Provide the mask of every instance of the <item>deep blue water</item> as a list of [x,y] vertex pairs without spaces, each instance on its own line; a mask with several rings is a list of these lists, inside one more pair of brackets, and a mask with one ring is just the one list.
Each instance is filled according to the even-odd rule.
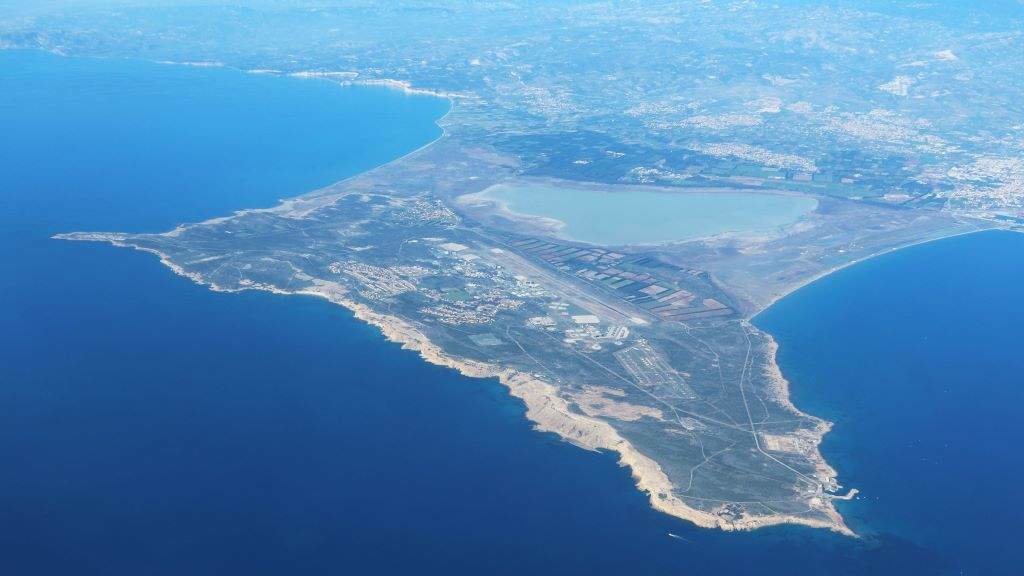
[[[1013,534],[975,523],[980,516],[1014,523],[1016,456],[1014,372],[1021,368],[1010,342],[1023,313],[1013,289],[1021,284],[1021,238],[1000,234],[951,240],[888,256],[833,276],[787,299],[758,320],[781,336],[782,360],[802,407],[839,421],[825,448],[846,482],[864,489],[865,498],[846,509],[873,536],[857,541],[798,527],[731,535],[701,530],[653,511],[611,455],[587,453],[531,429],[521,406],[494,382],[466,379],[388,343],[345,311],[318,300],[258,294],[216,294],[173,275],[150,256],[101,245],[50,241],[53,232],[82,229],[155,230],[304,192],[398,156],[435,138],[444,103],[380,90],[128,61],[65,59],[34,53],[0,52],[0,368],[0,573],[19,575],[501,573],[574,574],[878,574],[955,572],[959,566],[981,566],[984,542],[1005,543]],[[993,573],[1014,573],[1015,553],[1005,552]],[[944,498],[956,491],[966,502],[951,508]]]
[[842,479],[863,491],[860,499],[840,507],[853,527],[882,540],[895,534],[940,552],[959,570],[974,574],[1018,574],[1024,572],[1024,517],[1023,502],[1024,447],[1024,354],[1021,349],[1024,320],[1024,235],[1008,232],[989,232],[916,246],[862,263],[813,284],[758,316],[757,323],[780,340],[780,366],[793,384],[794,403],[837,424],[822,446],[825,457],[840,471]]

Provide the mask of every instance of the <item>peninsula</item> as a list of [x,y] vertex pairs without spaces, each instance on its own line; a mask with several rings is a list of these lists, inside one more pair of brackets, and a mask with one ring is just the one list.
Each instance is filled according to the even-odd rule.
[[[423,358],[474,377],[496,378],[524,403],[538,430],[551,432],[585,449],[616,451],[655,508],[702,526],[733,530],[792,522],[851,534],[832,502],[841,495],[835,472],[822,458],[817,448],[830,423],[800,411],[789,400],[787,382],[775,363],[775,341],[749,323],[750,317],[779,296],[842,264],[914,242],[985,228],[988,224],[933,211],[920,212],[817,196],[813,209],[783,227],[726,233],[673,243],[608,246],[561,239],[543,218],[512,218],[496,204],[473,199],[489,187],[537,184],[521,175],[517,158],[448,135],[425,149],[359,176],[266,209],[249,210],[157,234],[68,233],[57,238],[108,242],[153,253],[175,272],[218,291],[259,290],[321,297],[347,308]],[[637,187],[587,183],[581,189],[597,194],[632,194]],[[620,213],[603,226],[634,226],[645,210],[639,203],[634,213]],[[704,196],[736,192],[708,188],[698,192]],[[688,190],[657,189],[664,194],[695,194]],[[545,179],[545,186],[581,186]]]
[[705,2],[456,3],[443,0],[277,10],[288,16],[285,28],[258,10],[222,7],[187,10],[94,10],[76,18],[8,18],[0,29],[0,46],[213,65],[342,85],[371,85],[446,98],[452,105],[439,140],[392,163],[268,208],[253,209],[160,233],[76,232],[61,239],[102,241],[153,253],[176,272],[217,291],[260,290],[325,298],[340,305],[428,360],[474,376],[498,379],[523,401],[535,426],[586,449],[615,451],[656,508],[702,526],[733,530],[791,522],[850,534],[835,499],[850,496],[818,449],[831,424],[794,406],[775,358],[776,344],[750,320],[782,296],[838,268],[900,247],[989,228],[1020,229],[1024,221],[1024,130],[1018,103],[1024,86],[1019,19],[1001,19],[988,9],[957,17],[948,6],[875,4],[873,9],[801,3]]

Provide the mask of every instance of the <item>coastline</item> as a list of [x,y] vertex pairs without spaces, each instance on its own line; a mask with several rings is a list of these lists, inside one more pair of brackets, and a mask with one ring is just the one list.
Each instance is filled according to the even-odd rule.
[[[820,417],[803,412],[792,402],[791,395],[790,382],[783,374],[777,360],[779,344],[771,334],[759,329],[767,338],[767,376],[772,385],[770,389],[775,395],[775,399],[798,415],[813,420],[816,424],[812,434],[809,438],[813,441],[814,451],[812,460],[815,466],[815,475],[824,484],[830,486],[831,492],[823,493],[820,498],[831,500],[852,500],[860,490],[852,488],[844,495],[840,496],[835,493],[842,487],[838,482],[838,471],[828,463],[820,449],[824,436],[832,430],[833,423]],[[849,531],[847,535],[856,536],[846,525],[841,515],[833,506],[829,506],[828,511],[835,521]]]
[[[778,302],[804,288],[828,277],[835,273],[858,264],[912,247],[957,237],[999,230],[1004,230],[1008,232],[1024,233],[1019,230],[997,226],[974,229],[925,239],[903,245],[888,248],[828,269],[802,282],[795,284],[760,308],[745,320],[765,335],[769,344],[768,362],[769,376],[773,384],[772,389],[780,402],[798,413],[815,420],[818,424],[815,429],[815,463],[818,474],[835,482],[838,477],[838,471],[828,463],[820,449],[824,436],[830,432],[834,423],[819,417],[802,412],[792,403],[790,383],[783,374],[777,360],[779,344],[772,334],[757,327],[754,323],[757,317]],[[852,501],[860,491],[856,488],[850,488],[848,492],[841,496],[835,494],[827,495],[830,500]],[[851,536],[858,536],[847,527],[838,511],[833,505],[830,510]],[[842,485],[834,483],[833,487],[838,490]]]
[[[131,235],[114,233],[70,233],[53,235],[54,239],[93,241],[103,241],[119,247],[127,247],[153,254],[167,267],[177,274],[217,292],[234,292],[242,290],[262,290],[281,295],[306,295],[319,297],[351,310],[356,318],[378,328],[388,340],[414,351],[430,363],[454,369],[470,378],[495,378],[527,406],[526,415],[539,431],[550,432],[575,445],[588,450],[608,450],[618,453],[620,466],[629,467],[637,488],[646,493],[652,508],[703,528],[714,528],[727,531],[748,530],[785,524],[793,524],[826,529],[848,536],[856,536],[830,501],[846,498],[827,493],[821,495],[818,504],[830,521],[779,514],[728,521],[714,514],[689,506],[684,500],[672,494],[673,485],[658,463],[642,453],[604,422],[571,412],[566,401],[557,395],[553,386],[532,376],[494,365],[468,361],[447,355],[421,332],[401,319],[380,314],[324,286],[314,289],[283,291],[272,286],[253,284],[238,289],[219,286],[208,282],[200,274],[189,272],[158,250],[136,246],[126,241]],[[273,207],[237,210],[231,215],[211,218],[197,223],[183,224],[160,235],[174,236],[189,228],[226,220],[241,214],[265,212],[284,213],[296,218],[333,201],[338,185],[381,169],[420,153],[444,139],[448,133],[442,126],[442,134],[430,142],[398,158],[314,191],[281,201]],[[836,471],[825,461],[818,448],[831,423],[800,411],[790,400],[789,385],[775,361],[776,344],[770,335],[765,333],[772,346],[768,360],[775,384],[772,389],[779,402],[802,417],[813,419],[817,423],[813,439],[816,474],[825,486],[835,486]],[[434,122],[438,124],[452,111],[453,105],[445,115]]]
[[769,299],[766,303],[757,307],[754,312],[746,318],[752,324],[758,316],[778,302],[803,288],[842,270],[878,257],[916,246],[947,239],[990,231],[1003,230],[1010,232],[1024,233],[1010,228],[995,225],[937,236],[909,243],[887,248],[827,269],[806,279],[786,287],[783,291]]
[[[673,485],[658,463],[642,453],[605,422],[571,411],[567,402],[558,395],[554,386],[532,375],[486,363],[453,357],[446,353],[417,328],[397,317],[379,313],[362,304],[346,298],[344,287],[317,279],[312,287],[289,292],[264,284],[252,283],[240,288],[226,288],[207,281],[202,275],[188,272],[159,250],[141,247],[126,242],[128,234],[110,233],[67,233],[52,236],[60,240],[105,242],[117,247],[128,248],[156,255],[161,263],[175,273],[215,292],[233,293],[248,290],[258,290],[280,295],[300,295],[317,297],[348,309],[356,319],[376,327],[386,340],[399,344],[402,349],[413,351],[429,363],[453,369],[469,378],[494,378],[526,406],[525,417],[533,422],[536,431],[552,433],[578,447],[592,451],[609,450],[617,453],[619,466],[629,468],[636,487],[647,495],[652,508],[703,528],[713,528],[725,531],[748,531],[771,526],[793,524],[826,529],[848,536],[857,536],[846,525],[837,510],[829,503],[822,506],[832,521],[828,522],[791,515],[772,515],[728,521],[717,515],[693,508],[672,493]],[[835,473],[822,459],[819,469]],[[786,404],[799,412],[788,400],[788,387],[784,387]]]
[[[602,421],[570,412],[567,402],[558,396],[553,386],[532,376],[490,364],[474,362],[449,356],[413,326],[398,318],[377,313],[365,306],[347,299],[342,294],[325,287],[294,291],[283,291],[271,286],[254,284],[238,289],[229,289],[208,282],[199,274],[188,272],[159,251],[126,243],[129,234],[57,234],[54,239],[105,241],[120,247],[128,247],[156,255],[162,263],[177,274],[217,292],[234,292],[247,289],[266,291],[281,295],[306,295],[319,297],[351,310],[357,319],[377,327],[387,339],[417,353],[429,363],[455,369],[467,377],[496,379],[526,405],[526,417],[534,423],[537,430],[554,433],[574,445],[590,450],[610,450],[618,453],[620,466],[629,466],[637,488],[648,494],[652,508],[702,527],[726,530],[749,530],[781,524],[795,524],[828,529],[845,535],[854,536],[830,500],[852,498],[856,489],[844,496],[822,494],[822,508],[832,521],[811,520],[794,515],[774,515],[731,521],[687,505],[684,500],[672,495],[672,484],[658,463],[641,453],[610,426]],[[421,153],[450,135],[443,122],[453,113],[456,103],[450,96],[429,95],[448,99],[448,111],[433,122],[442,130],[436,138],[403,155],[323,187],[286,199],[271,207],[242,209],[227,215],[180,226],[161,234],[173,236],[188,228],[226,220],[241,214],[265,212],[283,213],[299,217],[333,200],[337,186],[386,168]],[[837,474],[820,453],[821,441],[831,428],[831,423],[799,410],[791,401],[789,383],[782,374],[775,357],[778,346],[771,335],[761,331],[769,341],[768,365],[773,383],[772,389],[778,401],[796,414],[816,421],[814,439],[815,451],[813,459],[817,476],[834,481]],[[923,243],[998,228],[993,226],[923,240],[891,248],[838,265],[792,287],[774,298],[746,320],[751,321],[772,304],[803,287],[842,269],[884,254]],[[383,84],[388,89],[408,91],[399,85]],[[321,78],[345,86],[333,78]]]
[[[131,235],[115,233],[69,233],[53,235],[54,239],[104,242],[153,254],[174,273],[216,292],[235,292],[243,290],[261,290],[280,295],[304,295],[320,297],[350,310],[357,319],[377,327],[387,339],[417,353],[427,362],[454,369],[467,377],[480,378],[495,378],[526,406],[526,416],[540,432],[550,432],[579,447],[592,451],[607,450],[617,452],[620,466],[629,467],[636,487],[647,494],[652,508],[703,528],[713,528],[729,531],[747,531],[765,527],[789,524],[826,529],[848,536],[856,536],[829,500],[838,498],[826,493],[822,495],[821,508],[831,520],[827,521],[780,514],[728,521],[714,514],[691,507],[682,499],[672,494],[673,485],[658,463],[642,453],[605,422],[572,412],[566,401],[558,396],[553,386],[532,376],[494,365],[454,358],[446,354],[421,332],[399,318],[380,314],[325,287],[295,291],[284,291],[268,285],[252,284],[239,289],[227,288],[208,282],[200,274],[189,272],[158,250],[136,246],[126,241]],[[192,227],[224,221],[243,214],[270,212],[299,217],[333,201],[338,186],[381,170],[421,153],[447,138],[449,133],[443,122],[454,110],[456,104],[450,97],[448,111],[434,122],[442,131],[438,137],[401,156],[318,189],[279,201],[272,207],[240,209],[228,215],[180,225],[159,235],[175,236]],[[788,384],[775,362],[773,349],[770,355],[770,367],[778,376],[777,386],[772,386],[780,402],[797,414],[817,421],[814,459],[817,471],[833,481],[837,473],[824,460],[817,448],[831,424],[812,415],[803,413],[790,401]]]
[[[764,334],[768,342],[768,376],[773,385],[771,388],[779,402],[795,412],[816,422],[813,439],[815,448],[814,459],[817,477],[829,480],[834,491],[843,487],[837,482],[839,472],[827,462],[820,448],[824,438],[831,430],[834,423],[819,417],[803,412],[792,402],[790,382],[783,374],[777,360],[779,344],[773,335],[757,327],[754,322],[758,316],[776,303],[806,287],[835,273],[857,264],[911,247],[951,238],[1001,229],[1000,227],[993,227],[964,231],[922,240],[904,245],[888,248],[828,269],[806,280],[789,287],[745,319],[752,327]],[[829,506],[829,512],[844,529],[836,531],[852,536],[858,536],[846,526],[842,516],[834,506]],[[845,495],[823,494],[824,499],[851,501],[860,491],[856,488],[850,488]]]
[[293,78],[297,80],[310,79],[326,81],[343,88],[363,86],[369,88],[378,88],[400,92],[409,96],[438,98],[447,102],[448,107],[444,114],[432,121],[441,131],[441,135],[406,153],[360,172],[298,195],[277,199],[275,205],[262,208],[245,208],[233,211],[229,214],[206,219],[201,221],[180,224],[173,229],[160,234],[170,234],[197,225],[222,221],[241,214],[280,210],[300,200],[329,194],[331,189],[356,178],[362,177],[404,160],[429,148],[447,137],[449,132],[444,122],[455,111],[456,99],[471,97],[465,95],[419,88],[404,80],[384,79],[352,81],[351,76],[341,80],[336,76],[350,74],[346,72],[318,72],[308,71],[288,72],[272,69],[246,69],[218,61],[178,61],[128,57],[68,54],[55,49],[0,48],[0,50],[24,50],[54,55],[63,58],[74,58],[104,60],[125,60],[167,66],[177,66],[195,68],[214,68],[252,75],[268,75]]

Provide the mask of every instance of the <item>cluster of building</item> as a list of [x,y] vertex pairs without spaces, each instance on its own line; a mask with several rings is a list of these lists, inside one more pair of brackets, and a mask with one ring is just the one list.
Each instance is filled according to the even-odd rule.
[[394,215],[388,217],[394,222],[399,224],[404,223],[419,225],[433,225],[445,228],[453,227],[458,224],[460,220],[457,214],[438,199],[417,197],[415,198],[401,200],[403,210],[394,211]]
[[[387,301],[401,294],[416,291],[414,279],[408,279],[392,268],[375,266],[359,262],[351,261],[342,263],[333,263],[328,267],[332,273],[344,275],[356,281],[360,286],[358,290],[360,295],[370,300],[381,301]],[[425,273],[425,269],[417,268]]]
[[434,286],[421,288],[421,294],[431,303],[420,309],[422,313],[449,325],[475,325],[491,323],[500,312],[518,310],[525,302],[520,296],[530,294],[531,290],[525,286],[526,278],[513,276],[499,266],[481,257],[466,245],[441,239],[429,239],[430,252],[437,262]]

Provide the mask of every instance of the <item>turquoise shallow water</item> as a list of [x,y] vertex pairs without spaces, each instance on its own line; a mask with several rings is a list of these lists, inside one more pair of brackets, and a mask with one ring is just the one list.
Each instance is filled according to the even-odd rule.
[[0,459],[0,573],[44,575],[417,573],[422,574],[904,574],[1015,574],[1020,515],[1006,503],[1016,496],[1020,357],[1014,338],[1024,311],[1019,303],[1021,237],[991,234],[922,246],[843,271],[788,298],[757,320],[780,336],[781,356],[799,406],[838,422],[824,449],[846,483],[864,490],[864,498],[843,507],[867,538],[857,541],[813,530],[785,527],[744,534],[709,532],[654,512],[612,455],[587,453],[531,429],[522,406],[493,381],[468,380],[399,349],[341,309],[319,300],[210,292],[170,273],[149,255],[98,245],[52,241],[51,233],[77,229],[158,230],[303,192],[401,155],[435,138],[444,103],[381,90],[341,89],[330,84],[125,61],[63,59],[35,53],[0,53],[0,259]]
[[725,192],[707,193],[696,192],[670,193],[632,189],[612,192],[578,188],[523,183],[514,185],[499,185],[487,191],[487,197],[503,202],[514,212],[551,218],[565,223],[561,233],[568,238],[604,245],[649,244],[678,241],[729,232],[748,232],[769,230],[792,223],[816,207],[817,202],[812,198],[782,195]]

